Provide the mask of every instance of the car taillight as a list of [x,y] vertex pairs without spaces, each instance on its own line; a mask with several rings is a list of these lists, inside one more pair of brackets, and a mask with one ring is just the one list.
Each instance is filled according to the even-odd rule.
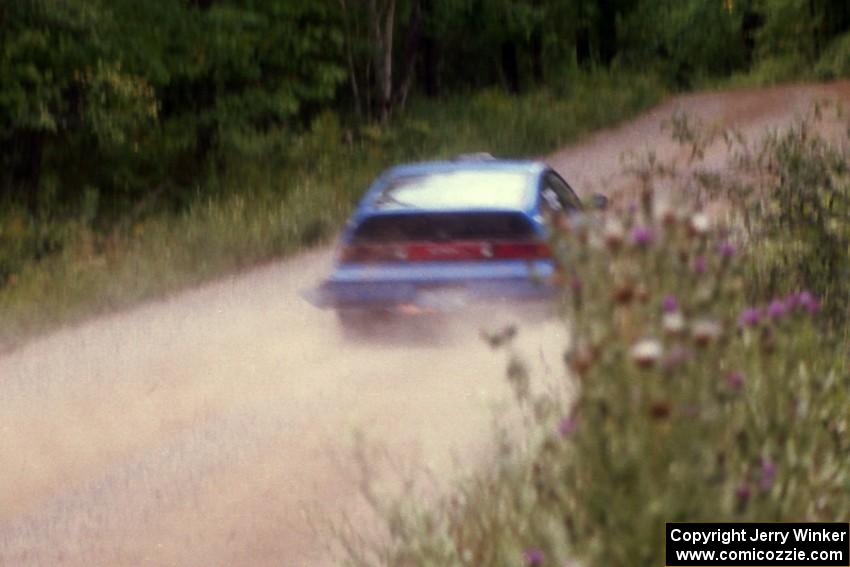
[[387,244],[355,244],[347,246],[341,251],[340,258],[341,262],[356,263],[450,261],[541,259],[551,258],[551,250],[546,242],[534,240],[524,240],[520,241],[468,241],[397,243]]
[[547,243],[538,241],[521,241],[519,242],[509,242],[497,243],[493,245],[493,257],[497,259],[542,259],[551,257],[551,249]]

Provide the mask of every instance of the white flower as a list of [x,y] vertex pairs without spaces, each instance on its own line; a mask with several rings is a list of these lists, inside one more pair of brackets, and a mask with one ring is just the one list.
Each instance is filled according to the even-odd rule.
[[630,352],[632,358],[640,367],[648,367],[653,365],[661,358],[663,351],[662,346],[659,341],[647,339],[634,344]]
[[711,228],[710,222],[708,216],[704,213],[700,212],[693,215],[690,220],[690,228],[694,234],[701,236],[707,235]]
[[604,239],[607,246],[612,249],[616,249],[621,246],[625,238],[625,230],[621,222],[617,219],[610,219],[605,224],[603,232]]
[[675,311],[673,312],[667,313],[663,316],[662,323],[663,328],[669,335],[679,335],[685,330],[685,319],[680,311]]
[[704,346],[718,339],[722,333],[722,326],[717,322],[713,320],[698,320],[693,323],[692,328],[692,335],[696,343],[701,346]]

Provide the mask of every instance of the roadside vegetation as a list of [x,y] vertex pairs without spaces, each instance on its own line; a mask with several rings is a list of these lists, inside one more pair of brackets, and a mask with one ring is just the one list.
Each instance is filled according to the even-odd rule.
[[[495,433],[501,459],[454,488],[438,506],[424,506],[408,500],[371,501],[384,522],[383,536],[366,541],[343,537],[348,565],[554,565],[663,565],[665,522],[843,521],[850,512],[850,465],[847,461],[850,393],[848,357],[850,241],[850,177],[847,140],[829,141],[819,136],[813,122],[841,120],[833,110],[818,109],[815,115],[760,141],[745,141],[733,132],[711,132],[680,117],[672,122],[673,133],[695,157],[686,172],[649,160],[632,165],[642,184],[635,200],[618,208],[563,223],[553,241],[564,266],[562,315],[572,341],[566,347],[564,382],[552,389],[529,387],[535,380],[515,358],[506,372],[528,426],[517,433],[507,422]],[[722,170],[701,166],[701,154],[711,143],[730,144],[730,159]],[[705,214],[708,206],[721,203],[726,221]]]

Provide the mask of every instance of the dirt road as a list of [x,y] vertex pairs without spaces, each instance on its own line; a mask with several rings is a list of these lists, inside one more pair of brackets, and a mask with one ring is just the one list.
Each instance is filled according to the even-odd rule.
[[[315,283],[329,268],[330,252],[322,250],[226,279],[186,293],[44,337],[0,359],[0,565],[201,565],[332,565],[323,544],[328,538],[321,521],[358,508],[357,480],[352,455],[356,430],[398,460],[424,462],[440,475],[451,476],[458,466],[486,466],[493,409],[510,395],[504,382],[504,355],[493,354],[477,338],[473,328],[457,329],[448,345],[349,345],[339,338],[332,315],[312,308],[299,298],[298,291]],[[653,149],[662,157],[676,157],[678,150],[660,131],[660,124],[679,108],[709,122],[734,124],[749,132],[785,122],[819,98],[850,100],[850,84],[691,95],[672,99],[636,120],[553,154],[549,160],[582,192],[602,191],[619,183],[619,157],[623,152]],[[533,361],[558,377],[558,352],[566,337],[553,325],[525,331],[520,345]]]

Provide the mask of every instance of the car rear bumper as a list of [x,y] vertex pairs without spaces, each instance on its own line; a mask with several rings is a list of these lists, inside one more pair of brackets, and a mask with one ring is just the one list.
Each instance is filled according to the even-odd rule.
[[555,267],[551,261],[500,261],[496,262],[431,263],[427,264],[345,265],[338,266],[329,279],[305,295],[310,302],[321,308],[344,310],[356,309],[397,311],[450,312],[480,304],[548,301],[556,294],[556,288],[551,282]]
[[529,281],[492,281],[482,280],[459,283],[426,284],[393,282],[349,283],[327,282],[318,288],[311,299],[314,304],[322,308],[347,309],[419,310],[442,312],[455,310],[472,305],[503,301],[548,301],[555,295],[554,287],[541,283]]

